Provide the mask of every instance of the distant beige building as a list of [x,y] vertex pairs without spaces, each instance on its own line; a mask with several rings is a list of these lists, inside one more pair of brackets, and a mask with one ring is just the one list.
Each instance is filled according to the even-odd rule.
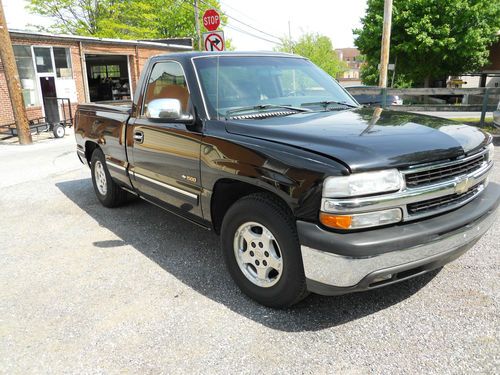
[[478,87],[491,87],[496,88],[500,87],[500,39],[490,47],[489,59],[490,63],[479,71],[463,75],[460,77],[451,77],[448,82],[448,86],[473,88]]
[[344,86],[348,86],[359,85],[361,84],[360,72],[360,68],[363,62],[359,51],[357,48],[343,48],[339,49],[336,49],[339,59],[343,61],[347,64],[348,68],[349,69],[337,76],[337,80]]

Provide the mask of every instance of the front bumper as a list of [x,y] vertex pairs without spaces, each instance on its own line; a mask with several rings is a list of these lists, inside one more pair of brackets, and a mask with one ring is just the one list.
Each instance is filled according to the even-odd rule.
[[398,282],[422,274],[439,267],[457,258],[475,244],[494,222],[500,199],[500,185],[490,183],[480,196],[464,206],[442,215],[416,222],[362,232],[344,233],[336,233],[325,230],[315,224],[297,221],[305,274],[309,290],[318,294],[333,295],[370,289]]

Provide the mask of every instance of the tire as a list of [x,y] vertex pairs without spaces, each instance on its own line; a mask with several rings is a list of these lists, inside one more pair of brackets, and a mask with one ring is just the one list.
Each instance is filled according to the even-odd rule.
[[120,206],[128,200],[128,193],[121,188],[117,183],[113,181],[106,164],[104,155],[101,149],[97,148],[92,154],[91,161],[91,171],[94,190],[97,197],[103,206],[111,208]]
[[245,294],[263,305],[275,308],[285,308],[299,302],[308,295],[296,226],[291,213],[286,205],[273,195],[264,193],[259,193],[243,197],[230,207],[223,220],[221,231],[221,245],[227,267],[234,281]]
[[65,130],[64,126],[60,124],[55,124],[53,128],[53,134],[55,137],[56,138],[63,138],[65,135]]

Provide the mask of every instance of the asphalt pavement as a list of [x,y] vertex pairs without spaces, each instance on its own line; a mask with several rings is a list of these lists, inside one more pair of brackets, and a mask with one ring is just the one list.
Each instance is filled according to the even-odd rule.
[[[292,309],[276,310],[263,307],[246,298],[234,285],[224,267],[217,236],[142,201],[114,209],[103,208],[94,196],[89,170],[78,162],[72,135],[61,140],[48,139],[33,146],[0,145],[0,364],[0,374],[77,373],[99,374],[128,373],[209,374],[224,373],[261,374],[295,373],[306,374],[472,374],[500,374],[500,242],[498,238],[500,221],[465,255],[442,269],[413,280],[373,291],[337,297],[311,296]],[[490,181],[500,182],[500,169],[497,164]],[[497,146],[496,160],[500,163],[500,150]]]

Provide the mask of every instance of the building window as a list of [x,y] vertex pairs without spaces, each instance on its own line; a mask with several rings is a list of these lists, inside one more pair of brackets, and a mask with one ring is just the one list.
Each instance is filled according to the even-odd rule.
[[70,49],[69,48],[53,47],[54,60],[55,64],[56,72],[58,78],[72,78],[72,69]]
[[120,66],[118,65],[98,65],[96,66],[92,66],[92,72],[91,70],[92,77],[93,79],[104,78],[120,78],[121,76]]
[[48,47],[34,47],[35,60],[36,68],[38,73],[53,73],[53,66],[52,62],[51,49]]
[[27,107],[39,105],[39,99],[37,91],[36,78],[33,62],[32,54],[30,46],[14,45],[13,48],[19,75],[21,82],[22,92],[25,104]]

